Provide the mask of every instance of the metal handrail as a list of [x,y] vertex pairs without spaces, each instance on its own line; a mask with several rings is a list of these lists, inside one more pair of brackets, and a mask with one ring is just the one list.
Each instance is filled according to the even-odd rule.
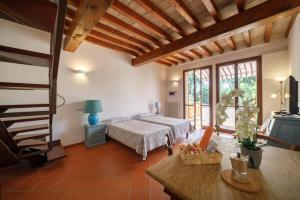
[[62,104],[59,105],[55,108],[63,107],[61,106],[65,105],[66,100],[65,99],[64,97],[58,94],[57,93],[57,97],[59,97],[63,100]]

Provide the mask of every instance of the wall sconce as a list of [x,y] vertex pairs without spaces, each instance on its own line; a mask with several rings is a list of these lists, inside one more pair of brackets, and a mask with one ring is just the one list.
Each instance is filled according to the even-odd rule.
[[278,82],[282,82],[286,80],[286,78],[282,77],[277,77],[273,79]]
[[77,81],[86,81],[87,79],[86,72],[87,74],[88,70],[80,68],[75,69],[77,68],[73,69],[69,69],[74,73],[74,79]]
[[278,91],[275,92],[270,95],[270,97],[274,99],[278,97],[277,96]]
[[86,70],[80,69],[74,69],[73,71],[75,72],[73,73],[85,75],[87,72]]
[[178,86],[179,84],[179,80],[172,80],[171,83],[173,86]]

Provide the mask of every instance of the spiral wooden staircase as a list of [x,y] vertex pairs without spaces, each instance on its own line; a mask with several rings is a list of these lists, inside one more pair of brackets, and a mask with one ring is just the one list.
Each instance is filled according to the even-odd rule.
[[[46,0],[0,0],[0,17],[7,20],[47,32],[51,33],[50,49],[48,54],[36,52],[10,47],[0,45],[0,61],[4,64],[7,62],[28,65],[33,68],[40,67],[45,67],[49,69],[48,84],[39,84],[8,82],[0,82],[0,90],[14,90],[15,92],[27,90],[47,90],[49,95],[49,102],[45,103],[26,104],[8,105],[0,105],[0,167],[5,167],[19,163],[24,159],[28,159],[32,161],[41,160],[51,160],[54,152],[60,151],[54,144],[52,136],[53,132],[52,130],[53,116],[56,112],[57,104],[57,80],[60,54],[64,27],[64,21],[67,3],[66,0],[56,0],[52,1]],[[31,125],[18,126],[18,123],[22,124],[27,123]]]

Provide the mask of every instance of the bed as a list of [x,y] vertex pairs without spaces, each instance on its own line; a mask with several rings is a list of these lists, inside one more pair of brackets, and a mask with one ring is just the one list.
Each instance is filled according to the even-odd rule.
[[157,115],[149,113],[150,114],[142,114],[136,115],[132,118],[134,118],[141,121],[157,124],[166,126],[170,127],[171,131],[172,131],[174,140],[176,140],[180,137],[184,136],[188,137],[188,134],[193,132],[193,129],[191,124],[189,120],[182,119],[176,118],[166,117],[161,115]]
[[[108,125],[108,136],[113,139],[135,150],[138,154],[142,155],[143,160],[145,160],[148,152],[156,148],[161,146],[172,145],[174,142],[173,135],[171,129],[167,126],[160,125],[132,119],[118,119],[120,120],[115,120],[108,122],[109,121],[104,122]],[[169,140],[169,145],[168,143]]]

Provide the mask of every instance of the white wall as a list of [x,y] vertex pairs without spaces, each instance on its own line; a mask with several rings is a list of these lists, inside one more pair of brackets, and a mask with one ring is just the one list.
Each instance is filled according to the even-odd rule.
[[274,79],[278,78],[282,78],[286,79],[290,74],[289,61],[288,56],[288,52],[289,51],[285,50],[284,51],[280,51],[262,55],[262,61],[263,91],[263,119],[264,119],[269,115],[271,111],[279,111],[280,109],[280,102],[279,95],[276,99],[270,98],[270,97],[272,93],[277,90],[280,90],[280,83]]
[[[297,16],[293,26],[289,35],[289,60],[291,69],[291,73],[296,79],[296,80],[300,81],[300,16],[298,13],[298,16]],[[299,86],[300,88],[300,85]]]
[[[279,77],[287,77],[290,73],[288,57],[287,44],[287,40],[277,40],[270,43],[235,52],[227,53],[223,55],[219,55],[211,58],[204,59],[183,65],[178,66],[167,69],[167,96],[166,101],[169,102],[180,102],[180,116],[183,117],[183,83],[182,78],[183,74],[183,70],[211,65],[213,66],[213,75],[212,73],[213,81],[213,114],[215,117],[216,91],[216,78],[215,65],[219,63],[241,59],[255,56],[262,55],[262,64],[263,86],[263,119],[265,119],[271,111],[280,109],[279,99],[271,99],[270,94],[279,88],[279,83],[273,80],[274,78]],[[178,86],[171,85],[173,80],[180,80]],[[176,90],[177,92],[175,96],[169,96],[168,92]]]
[[[66,98],[66,105],[58,109],[54,122],[54,139],[62,139],[63,144],[67,145],[83,141],[84,135],[84,131],[83,126],[86,121],[86,115],[82,113],[83,102],[87,99],[101,99],[103,107],[102,119],[119,116],[129,115],[134,113],[150,111],[149,105],[155,101],[161,101],[163,106],[165,101],[165,86],[166,72],[165,67],[153,63],[137,68],[132,67],[130,64],[131,59],[126,55],[88,43],[84,42],[75,53],[71,53],[62,51],[59,69],[58,84],[58,93]],[[4,29],[0,28],[0,44],[15,47],[47,53],[49,50],[48,41],[50,36],[46,33],[0,20],[0,27],[7,27]],[[44,68],[13,64],[0,62],[0,81],[18,82],[47,83],[48,70]],[[47,102],[48,95],[46,91],[0,91],[0,104],[35,103],[42,103]],[[88,70],[85,76],[76,74],[71,70],[77,68]]]

